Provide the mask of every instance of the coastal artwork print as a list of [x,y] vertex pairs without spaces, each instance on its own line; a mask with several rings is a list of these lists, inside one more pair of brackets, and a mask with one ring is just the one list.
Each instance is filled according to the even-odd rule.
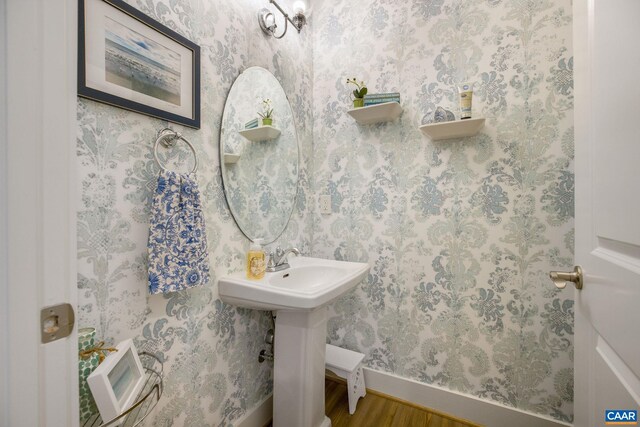
[[181,105],[180,93],[181,59],[179,54],[147,37],[132,30],[110,18],[105,18],[105,77],[107,81],[115,84],[176,105]]
[[196,128],[200,128],[200,50],[199,46],[167,27],[154,20],[121,0],[81,0],[79,7],[78,95],[90,99],[169,121]]

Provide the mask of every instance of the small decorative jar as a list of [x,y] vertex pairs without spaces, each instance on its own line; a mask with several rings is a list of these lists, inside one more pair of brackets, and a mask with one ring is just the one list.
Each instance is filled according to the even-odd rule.
[[360,108],[364,106],[364,99],[362,98],[354,98],[353,100],[353,104],[354,108]]
[[434,118],[433,122],[436,123],[440,123],[445,122],[452,121],[456,120],[454,114],[450,111],[445,109],[440,106],[438,106],[434,113]]
[[79,398],[80,424],[82,424],[98,411],[88,384],[86,380],[91,373],[96,369],[100,362],[100,352],[96,351],[86,355],[86,351],[95,348],[95,328],[82,328],[78,330],[78,346],[80,354],[78,362],[79,370]]
[[265,126],[271,126],[273,122],[273,119],[270,117],[266,118],[262,118],[262,125]]

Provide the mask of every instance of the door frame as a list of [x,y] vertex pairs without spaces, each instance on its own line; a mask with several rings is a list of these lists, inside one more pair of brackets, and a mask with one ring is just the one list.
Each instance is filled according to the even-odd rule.
[[[586,1],[573,1],[573,8],[574,96],[574,125],[575,159],[574,165],[575,177],[575,189],[591,187],[591,168],[590,147],[586,146],[591,141],[589,137],[590,129],[589,115],[591,99],[591,90],[590,83],[592,78],[589,63],[592,42],[589,38],[592,17],[590,13],[593,9],[592,0]],[[587,377],[577,374],[581,372],[591,372],[592,360],[588,357],[574,357],[574,426],[586,426],[593,422],[588,406],[590,382]],[[590,322],[584,317],[579,309],[580,291],[576,289],[574,293],[574,301],[576,301],[574,325],[574,348],[576,352],[581,348],[589,348],[594,345],[591,330],[585,326]],[[592,225],[576,220],[575,225],[575,249],[576,265],[585,262],[581,258],[580,247],[591,247],[591,243],[586,237],[591,231],[580,227]],[[579,214],[589,212],[591,201],[589,192],[583,191],[575,191],[575,211]]]
[[[9,426],[8,391],[8,374],[9,370],[8,357],[8,318],[7,314],[8,306],[7,302],[8,294],[8,278],[7,271],[8,259],[7,224],[8,219],[7,204],[7,166],[6,109],[6,40],[5,31],[0,31],[0,326],[0,374],[0,425]],[[0,16],[3,24],[1,28],[5,28],[6,16],[6,0],[0,0]]]
[[0,196],[5,207],[0,213],[6,234],[0,256],[6,264],[6,277],[1,277],[6,306],[1,308],[7,320],[0,339],[5,340],[0,358],[3,408],[2,423],[15,426],[78,426],[77,327],[70,336],[48,344],[40,344],[40,310],[44,307],[60,303],[70,303],[77,312],[76,231],[76,104],[77,0],[1,0],[5,50],[3,56],[4,75],[2,85],[6,89],[0,112],[5,123],[2,139],[5,147],[6,175],[0,181]]

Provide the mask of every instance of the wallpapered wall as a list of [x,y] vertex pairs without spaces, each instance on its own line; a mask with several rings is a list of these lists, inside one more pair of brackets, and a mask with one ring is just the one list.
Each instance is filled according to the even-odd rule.
[[[309,253],[312,226],[309,204],[309,177],[312,142],[311,121],[312,65],[310,32],[294,33],[278,41],[264,36],[257,25],[256,12],[268,2],[257,0],[170,0],[130,0],[129,4],[202,46],[202,129],[194,130],[171,124],[196,146],[200,163],[198,175],[206,216],[212,278],[205,287],[162,296],[148,296],[146,276],[146,247],[150,199],[159,169],[153,160],[152,147],[158,130],[166,126],[166,122],[83,99],[78,102],[78,150],[80,193],[78,221],[79,327],[95,326],[98,336],[111,344],[132,337],[139,349],[156,353],[164,361],[165,387],[163,398],[147,424],[157,426],[182,425],[188,426],[229,425],[271,392],[271,367],[267,364],[259,365],[256,360],[271,320],[265,313],[239,309],[223,304],[217,297],[216,279],[222,275],[243,269],[248,242],[235,225],[226,205],[220,178],[218,150],[220,124],[225,99],[232,83],[243,68],[259,65],[273,72],[282,84],[293,105],[301,146],[300,192],[292,220],[279,241],[282,245],[295,245]],[[182,170],[189,170],[192,161],[188,149],[183,146],[162,152]]]
[[[371,263],[369,279],[354,292],[334,304],[329,315],[329,341],[365,353],[368,367],[484,398],[565,421],[572,420],[573,303],[571,290],[557,291],[548,278],[548,270],[571,268],[573,257],[573,172],[571,0],[489,0],[479,1],[449,0],[365,0],[354,2],[327,0],[314,5],[314,193],[331,195],[333,214],[314,218],[313,250],[318,256]],[[474,115],[488,117],[481,135],[463,140],[432,142],[417,130],[425,115],[431,115],[438,104],[458,113],[455,83],[466,80],[475,81]],[[364,79],[371,92],[400,91],[404,112],[398,122],[360,127],[345,113],[350,103],[346,77]]]
[[[248,242],[233,223],[225,202],[220,179],[218,149],[219,128],[226,94],[240,70],[256,64],[271,70],[282,83],[292,103],[301,143],[301,186],[293,219],[278,244],[295,245],[316,256],[369,262],[373,267],[366,283],[330,308],[329,341],[365,353],[368,366],[568,421],[572,418],[573,303],[570,290],[557,291],[547,277],[548,270],[570,268],[573,260],[573,182],[572,77],[570,1],[365,0],[354,2],[327,0],[313,3],[314,43],[309,28],[278,41],[264,37],[255,23],[255,12],[267,3],[259,0],[186,0],[129,0],[133,6],[199,44],[202,49],[202,129],[194,130],[171,124],[197,146],[200,161],[199,178],[206,215],[212,277],[208,286],[165,296],[146,295],[146,248],[148,209],[158,170],[151,153],[156,132],[168,123],[87,100],[79,100],[78,147],[80,193],[78,221],[79,327],[94,326],[109,344],[133,337],[139,349],[157,353],[165,362],[165,395],[147,425],[229,425],[257,404],[271,390],[271,367],[256,362],[270,319],[263,313],[232,308],[217,299],[216,278],[243,268]],[[416,127],[439,105],[456,111],[455,81],[475,80],[474,115],[487,117],[487,126],[477,138],[431,143]],[[346,77],[365,79],[371,91],[400,91],[404,114],[394,123],[361,127],[345,114],[350,102]],[[331,194],[333,214],[312,216],[311,200],[321,194]],[[190,168],[189,151],[178,148],[165,152],[177,167]]]

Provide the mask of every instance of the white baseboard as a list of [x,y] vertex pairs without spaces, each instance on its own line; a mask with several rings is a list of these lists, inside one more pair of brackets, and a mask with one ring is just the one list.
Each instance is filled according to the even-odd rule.
[[273,418],[273,394],[269,394],[266,398],[261,401],[257,406],[243,417],[233,424],[238,427],[263,427]]
[[572,426],[572,424],[561,422],[548,417],[534,414],[500,404],[481,399],[471,395],[460,393],[390,374],[370,369],[364,367],[364,373],[366,388],[373,390],[428,408],[490,427],[549,427]]
[[[572,424],[561,422],[548,417],[527,412],[465,394],[426,384],[392,374],[364,368],[364,372],[366,388],[460,418],[490,427],[571,427]],[[262,427],[273,418],[273,394],[263,399],[253,410],[233,424],[238,427]]]

